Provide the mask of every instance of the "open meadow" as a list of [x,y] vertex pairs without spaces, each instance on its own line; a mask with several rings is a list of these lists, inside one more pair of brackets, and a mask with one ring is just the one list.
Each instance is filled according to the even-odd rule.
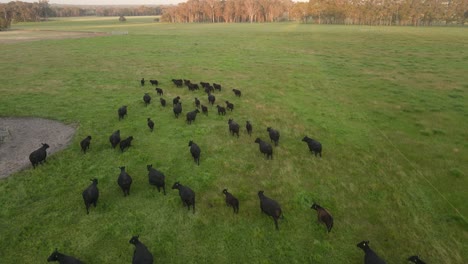
[[[78,127],[71,146],[49,157],[45,165],[24,170],[0,181],[0,263],[44,263],[55,248],[89,263],[131,263],[134,247],[127,242],[137,233],[159,263],[363,263],[364,252],[355,245],[362,240],[370,240],[370,247],[389,263],[407,263],[406,258],[417,253],[428,263],[460,264],[468,261],[468,28],[419,27],[322,26],[291,23],[259,24],[176,24],[154,23],[152,17],[127,17],[127,22],[121,24],[117,18],[92,18],[59,19],[41,23],[13,24],[12,30],[55,31],[81,31],[110,34],[84,38],[54,38],[30,41],[3,41],[0,33],[0,116],[31,116],[53,119]],[[228,100],[236,106],[224,116],[217,115],[216,107],[209,106],[209,115],[199,114],[192,125],[185,123],[185,114],[195,109],[194,97],[208,106],[206,93],[176,87],[170,79],[185,79],[221,84],[223,89],[214,93],[219,106]],[[280,203],[284,214],[276,232],[272,218],[261,213],[257,194],[260,190]],[[273,148],[273,160],[265,160],[254,140],[258,137],[269,142],[267,127],[273,127],[281,132],[279,146]],[[196,191],[196,214],[184,209],[177,191],[170,189],[176,180]],[[97,206],[87,216],[81,193],[91,183],[89,178],[98,178],[100,194]],[[149,163],[166,175],[166,197],[149,185],[146,167]],[[119,128],[123,137],[134,136],[132,147],[122,153],[109,145],[109,136]],[[334,216],[334,227],[330,233],[317,220],[316,211],[310,208],[314,201],[324,207]],[[130,195],[125,198],[117,183],[120,166],[125,166],[133,179]],[[158,80],[169,106],[162,108],[153,85],[140,86],[141,77]],[[307,135],[323,144],[323,158],[314,157],[301,139]],[[238,215],[226,206],[222,192],[225,187],[241,201]],[[194,163],[189,151],[188,140],[194,140],[202,150],[199,167]],[[242,126],[239,138],[229,135],[227,122],[231,117]],[[179,119],[174,118],[171,99],[181,96],[183,111]],[[84,155],[78,143],[88,135],[92,136],[90,150]],[[128,105],[128,116],[119,122],[117,108]],[[145,108],[142,98],[145,92],[152,96],[152,103]],[[245,132],[246,119],[254,125],[252,137]],[[148,117],[155,121],[155,131],[150,133],[146,123]],[[242,97],[235,97],[232,88],[242,90]]]

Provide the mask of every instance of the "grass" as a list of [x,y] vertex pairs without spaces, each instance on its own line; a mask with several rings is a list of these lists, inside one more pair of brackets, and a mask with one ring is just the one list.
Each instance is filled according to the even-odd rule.
[[[126,23],[105,19],[62,19],[46,23],[16,24],[15,29],[98,31],[128,31],[130,34],[81,39],[50,40],[0,45],[0,94],[0,112],[2,116],[39,116],[79,125],[76,136],[68,149],[49,157],[47,165],[20,172],[0,182],[0,254],[3,263],[37,263],[45,259],[56,247],[89,263],[129,263],[134,249],[127,241],[136,233],[161,263],[362,263],[363,253],[355,246],[360,240],[369,239],[373,248],[389,263],[404,263],[409,255],[418,254],[429,263],[463,263],[467,261],[467,144],[468,118],[466,76],[468,35],[464,28],[318,26],[295,24],[174,24],[152,23],[152,18],[129,18]],[[189,126],[181,119],[174,119],[171,107],[161,108],[153,86],[139,87],[140,77],[159,79],[168,101],[180,94],[185,112],[193,109],[193,97],[199,97],[205,105],[208,101],[203,93],[176,88],[169,80],[178,78],[221,83],[225,90],[215,94],[219,103],[228,100],[235,104],[235,110],[224,117],[216,115],[214,106],[208,116],[199,115],[195,123]],[[280,202],[285,216],[277,233],[272,220],[259,212],[257,190]],[[274,149],[274,161],[264,160],[253,141],[257,137],[267,139],[267,125],[281,131],[280,145]],[[197,193],[197,211],[194,215],[183,209],[176,191],[169,189],[176,180],[189,186]],[[92,177],[98,178],[101,194],[98,206],[86,215],[81,195]],[[147,185],[147,163],[166,173],[168,194],[164,196]],[[335,226],[330,234],[316,220],[315,212],[309,208],[314,201],[328,209],[335,218]],[[134,135],[134,146],[124,153],[109,148],[108,136],[119,128],[123,137]],[[254,125],[254,135],[250,138],[244,132],[239,139],[228,136],[227,118],[233,118],[242,125],[248,119]],[[124,165],[134,180],[130,196],[125,198],[117,185],[118,167]],[[323,159],[314,158],[300,140],[305,135],[318,139],[324,146]],[[240,214],[235,216],[225,205],[221,191],[225,187],[240,199]],[[202,149],[201,166],[193,164],[187,145],[192,138]],[[88,135],[93,135],[90,153],[80,154],[79,141]],[[123,104],[128,105],[129,117],[119,123],[116,111]],[[144,92],[150,92],[154,102],[145,108],[142,99]],[[156,122],[155,132],[151,134],[145,125],[147,116]],[[232,87],[242,90],[243,96],[237,99],[231,91]]]

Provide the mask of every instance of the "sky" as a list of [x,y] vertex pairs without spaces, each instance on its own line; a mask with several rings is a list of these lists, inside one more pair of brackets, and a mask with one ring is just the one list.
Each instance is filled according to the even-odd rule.
[[[85,5],[150,5],[171,4],[177,4],[182,2],[186,2],[186,0],[49,0],[49,4],[62,4]],[[0,0],[0,3],[8,3],[14,0]],[[37,2],[40,0],[19,0],[25,2]],[[307,0],[296,0],[293,2],[302,2]]]

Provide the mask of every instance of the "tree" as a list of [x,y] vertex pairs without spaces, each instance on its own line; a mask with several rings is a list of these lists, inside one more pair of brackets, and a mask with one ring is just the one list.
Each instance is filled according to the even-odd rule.
[[125,22],[126,20],[126,18],[122,15],[120,15],[119,20],[121,22]]
[[203,0],[204,13],[205,13],[209,14],[210,20],[213,24],[215,21],[215,11],[217,0],[205,0],[204,2]]
[[7,4],[0,4],[0,31],[3,31],[8,29],[11,25],[11,12],[8,8]]
[[464,25],[465,23],[468,19],[468,1],[464,0],[452,0],[453,3],[454,1],[454,9],[455,19],[459,24]]
[[236,17],[236,9],[235,2],[232,0],[226,0],[224,3],[223,17],[226,22],[230,23],[237,22],[235,21]]
[[258,1],[256,0],[244,0],[244,6],[245,10],[247,13],[249,18],[249,22],[252,23],[254,22],[255,16],[257,13],[260,7]]
[[[301,2],[297,2],[293,7],[290,12],[291,17],[303,23],[307,23],[308,18],[311,14],[309,10],[310,3]],[[319,18],[319,22],[320,24],[320,20]]]
[[329,6],[327,2],[324,0],[310,0],[309,5],[309,10],[305,9],[305,7],[301,7],[303,14],[305,14],[313,16],[316,23],[321,24],[323,19],[326,15],[328,11]]
[[39,0],[38,4],[39,8],[39,13],[40,17],[41,17],[46,21],[48,20],[49,14],[50,13],[49,2],[48,0]]

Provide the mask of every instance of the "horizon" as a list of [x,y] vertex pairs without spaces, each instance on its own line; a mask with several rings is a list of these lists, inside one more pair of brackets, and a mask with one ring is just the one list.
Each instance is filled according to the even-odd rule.
[[[129,0],[49,0],[49,4],[64,5],[72,5],[89,6],[106,5],[104,6],[130,5],[134,6],[147,5],[163,5],[178,4],[187,1],[185,0],[139,0],[135,1]],[[26,2],[30,3],[39,2],[39,0],[19,0],[22,2]],[[7,3],[11,2],[11,0],[0,0],[0,3]]]
[[[175,5],[180,3],[187,2],[187,0],[139,0],[135,1],[129,0],[49,0],[49,4],[64,5],[69,5],[92,6],[96,6],[100,5],[107,6],[114,6],[123,5],[129,6],[152,5]],[[19,0],[22,2],[26,2],[30,3],[39,2],[39,0]],[[0,3],[8,3],[13,0],[0,0]],[[309,0],[291,0],[294,2],[306,2]]]

